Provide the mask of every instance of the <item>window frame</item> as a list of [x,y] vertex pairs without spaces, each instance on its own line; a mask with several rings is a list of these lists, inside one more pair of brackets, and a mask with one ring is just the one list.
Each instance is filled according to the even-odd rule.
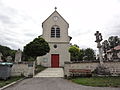
[[51,38],[60,38],[60,30],[59,26],[55,25],[51,27]]

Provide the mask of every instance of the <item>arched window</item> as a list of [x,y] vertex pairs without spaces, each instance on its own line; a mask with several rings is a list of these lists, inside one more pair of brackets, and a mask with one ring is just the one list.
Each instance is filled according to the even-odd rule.
[[54,38],[60,38],[60,28],[56,25],[52,27],[51,30],[51,37]]

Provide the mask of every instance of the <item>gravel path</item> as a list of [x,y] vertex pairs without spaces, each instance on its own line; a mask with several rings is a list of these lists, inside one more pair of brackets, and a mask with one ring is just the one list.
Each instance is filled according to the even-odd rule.
[[58,78],[44,77],[46,78],[42,77],[36,77],[32,78],[26,79],[20,82],[19,83],[9,87],[10,88],[3,89],[6,90],[120,90],[120,88],[103,87],[96,87],[84,86],[76,84],[73,83],[69,81],[62,78]]

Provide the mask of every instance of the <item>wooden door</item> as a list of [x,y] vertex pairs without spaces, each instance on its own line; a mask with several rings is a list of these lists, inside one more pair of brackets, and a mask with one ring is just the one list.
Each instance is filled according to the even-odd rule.
[[59,67],[59,54],[52,54],[51,57],[51,67],[55,68]]

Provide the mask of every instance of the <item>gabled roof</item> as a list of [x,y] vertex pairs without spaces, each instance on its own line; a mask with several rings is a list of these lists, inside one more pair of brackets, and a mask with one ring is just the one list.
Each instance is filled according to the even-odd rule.
[[67,21],[55,10],[46,20],[42,23],[42,27],[44,22],[45,22],[55,13],[57,13],[68,25],[69,28],[69,25]]
[[117,46],[113,48],[116,50],[120,50],[120,45]]
[[[120,45],[119,45],[115,47],[114,46],[114,50],[119,51],[120,49]],[[111,49],[106,52],[112,52],[112,49]]]

